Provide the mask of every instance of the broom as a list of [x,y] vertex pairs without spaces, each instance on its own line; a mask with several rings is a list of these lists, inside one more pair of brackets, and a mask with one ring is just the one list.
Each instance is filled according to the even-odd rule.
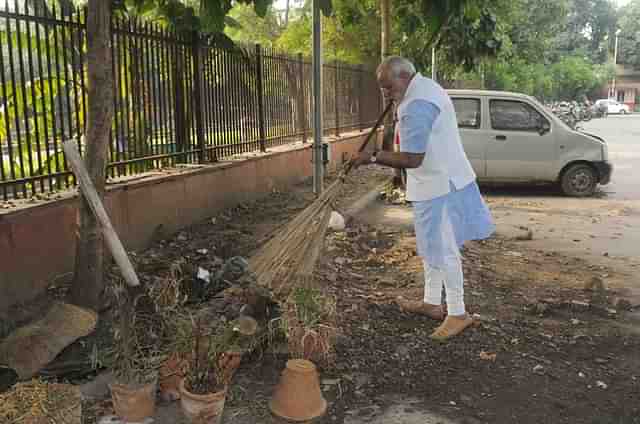
[[[340,173],[339,177],[320,194],[315,201],[301,212],[290,222],[277,231],[277,234],[261,247],[249,260],[250,268],[255,275],[258,285],[268,288],[276,299],[282,299],[286,298],[294,284],[308,285],[311,281],[315,265],[320,254],[333,207],[333,202],[340,192],[345,177],[352,168],[352,162],[348,162]],[[380,116],[357,152],[363,152],[392,106],[391,101]]]

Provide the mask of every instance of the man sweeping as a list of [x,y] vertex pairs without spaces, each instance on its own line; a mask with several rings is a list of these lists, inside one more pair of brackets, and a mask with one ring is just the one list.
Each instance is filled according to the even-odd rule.
[[[397,105],[400,152],[362,152],[352,161],[355,167],[365,164],[377,164],[407,170],[406,198],[413,204],[417,251],[424,261],[425,282],[424,299],[420,301],[397,299],[401,309],[407,312],[422,314],[437,320],[444,320],[431,336],[434,340],[445,340],[460,333],[474,322],[465,309],[463,283],[463,274],[460,250],[465,241],[488,238],[496,230],[491,215],[480,194],[475,175],[463,149],[458,128],[456,115],[452,101],[444,89],[434,81],[416,72],[413,64],[405,58],[394,56],[384,60],[377,69],[378,82],[386,97],[391,97]],[[442,305],[442,286],[446,292],[446,310]]]

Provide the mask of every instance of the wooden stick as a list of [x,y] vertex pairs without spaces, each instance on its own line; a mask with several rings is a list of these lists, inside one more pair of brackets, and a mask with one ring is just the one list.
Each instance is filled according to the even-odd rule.
[[104,235],[106,243],[117,264],[118,265],[127,284],[132,287],[139,286],[140,283],[132,264],[116,232],[113,227],[105,209],[101,201],[85,166],[83,161],[78,152],[78,147],[75,140],[67,140],[63,145],[64,152],[72,170],[79,181],[81,192],[94,214],[100,225]]

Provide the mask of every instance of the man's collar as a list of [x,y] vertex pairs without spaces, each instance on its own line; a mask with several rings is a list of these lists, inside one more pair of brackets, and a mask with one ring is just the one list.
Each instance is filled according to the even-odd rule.
[[423,77],[422,76],[419,72],[416,72],[412,77],[402,99],[399,104],[403,103],[407,97],[408,93],[410,93],[412,90],[416,83],[417,85],[416,80]]

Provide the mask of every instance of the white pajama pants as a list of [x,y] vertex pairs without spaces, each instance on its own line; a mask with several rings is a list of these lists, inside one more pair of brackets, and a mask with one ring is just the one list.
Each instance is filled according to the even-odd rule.
[[448,314],[453,316],[464,315],[466,311],[464,301],[463,274],[461,259],[459,255],[452,255],[444,258],[445,263],[443,267],[437,268],[431,266],[424,260],[425,285],[424,296],[424,303],[435,305],[440,305],[442,302],[442,290],[444,286],[445,291]]

